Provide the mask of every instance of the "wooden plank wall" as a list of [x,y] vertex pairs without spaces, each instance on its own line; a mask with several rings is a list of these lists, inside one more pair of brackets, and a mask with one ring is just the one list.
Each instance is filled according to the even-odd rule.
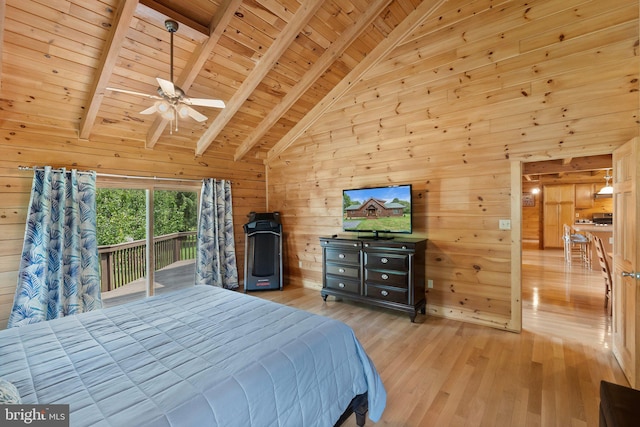
[[[232,180],[232,188],[236,247],[239,274],[242,280],[244,257],[244,237],[242,225],[247,222],[247,214],[253,210],[262,210],[266,207],[264,168],[262,161],[248,159],[242,162],[234,162],[226,158],[215,157],[215,153],[196,158],[190,148],[182,152],[144,149],[144,141],[99,140],[81,141],[71,135],[57,136],[55,129],[43,129],[37,132],[30,131],[30,126],[16,126],[15,122],[0,121],[0,177],[2,184],[0,188],[0,328],[6,327],[15,291],[33,172],[18,170],[18,166],[48,165],[81,170],[94,170],[99,173],[138,176],[180,178],[197,180],[207,177]],[[161,184],[171,186],[167,181]]]
[[535,161],[611,153],[613,149],[638,135],[638,2],[632,1],[537,0],[529,2],[479,0],[475,2],[449,1],[360,81],[302,137],[268,165],[268,209],[282,211],[286,239],[286,260],[290,281],[319,289],[321,285],[321,252],[317,237],[341,233],[341,190],[345,188],[410,183],[414,185],[414,234],[428,237],[426,276],[434,281],[434,288],[428,290],[428,313],[506,329],[518,329],[512,314],[512,274],[511,232],[498,230],[498,219],[511,217],[521,205],[511,199],[510,166],[513,161]]
[[532,184],[523,181],[523,194],[532,194],[536,205],[532,206],[522,206],[522,237],[523,241],[536,242],[540,241],[540,224],[542,212],[541,205],[541,193],[533,194],[532,191],[533,188],[537,188],[541,190],[542,188],[538,183]]

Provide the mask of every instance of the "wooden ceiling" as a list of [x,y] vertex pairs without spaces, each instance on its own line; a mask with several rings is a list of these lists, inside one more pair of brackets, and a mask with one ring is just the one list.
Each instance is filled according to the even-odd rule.
[[[283,150],[293,139],[321,117],[323,109],[380,59],[394,43],[416,27],[443,0],[189,0],[0,0],[1,41],[0,68],[2,120],[22,127],[55,129],[59,134],[91,141],[108,141],[115,138],[152,149],[189,150],[197,156],[205,153],[237,160],[250,156],[265,159]],[[174,81],[189,97],[221,99],[227,104],[225,109],[194,107],[209,119],[202,123],[189,118],[178,120],[178,130],[157,115],[141,115],[141,111],[153,105],[153,99],[106,90],[113,87],[149,94],[157,94],[157,78],[170,79],[170,35],[164,25],[166,19],[176,20],[180,26],[174,37]]]

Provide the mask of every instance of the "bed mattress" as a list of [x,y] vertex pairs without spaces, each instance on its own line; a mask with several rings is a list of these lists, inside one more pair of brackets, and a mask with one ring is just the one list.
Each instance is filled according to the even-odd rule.
[[25,404],[69,404],[71,426],[324,426],[333,426],[354,396],[368,391],[369,418],[377,422],[384,409],[387,395],[373,364],[349,327],[342,322],[236,292],[208,286],[196,286],[184,290],[119,306],[12,329],[0,331],[0,377],[15,384]]

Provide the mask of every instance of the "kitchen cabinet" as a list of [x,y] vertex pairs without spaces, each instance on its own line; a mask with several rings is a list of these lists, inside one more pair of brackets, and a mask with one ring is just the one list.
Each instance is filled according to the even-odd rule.
[[575,184],[575,209],[582,209],[593,208],[594,204],[595,184],[591,183],[582,183],[578,184]]
[[563,233],[563,224],[574,224],[575,202],[575,184],[561,184],[559,185],[545,185],[543,196],[543,242],[544,248],[563,248],[563,242],[562,237]]

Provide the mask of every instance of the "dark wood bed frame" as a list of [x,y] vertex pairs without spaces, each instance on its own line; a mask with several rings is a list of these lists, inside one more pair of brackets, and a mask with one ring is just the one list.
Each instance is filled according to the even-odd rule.
[[358,395],[354,397],[345,411],[341,416],[334,426],[334,427],[338,427],[345,421],[349,418],[352,413],[356,413],[356,424],[361,427],[365,425],[366,414],[368,410],[368,396],[366,391],[365,393]]

